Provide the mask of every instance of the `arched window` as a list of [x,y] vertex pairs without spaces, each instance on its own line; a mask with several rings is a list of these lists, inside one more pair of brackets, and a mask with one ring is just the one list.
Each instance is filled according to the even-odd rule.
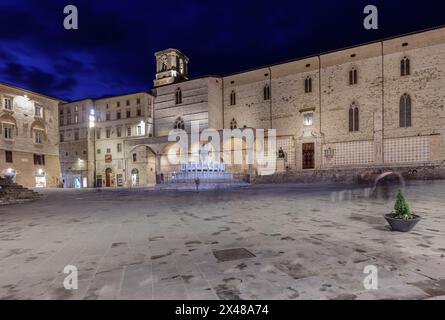
[[181,104],[182,102],[182,92],[180,88],[177,88],[175,95],[176,104]]
[[230,105],[236,105],[236,94],[234,90],[233,90],[230,95]]
[[263,93],[264,100],[270,100],[270,86],[267,84],[264,86]]
[[312,91],[312,80],[310,76],[308,76],[305,80],[305,93],[311,93]]
[[358,83],[358,72],[356,68],[354,66],[349,72],[349,83],[350,85],[354,85]]
[[185,130],[185,125],[183,119],[180,117],[178,117],[175,122],[174,127],[174,129],[183,130]]
[[400,127],[403,128],[411,127],[412,123],[411,118],[412,111],[411,104],[411,96],[405,93],[401,98],[400,101],[400,108],[399,112],[400,122]]
[[233,118],[230,124],[230,127],[232,130],[237,129],[237,120],[236,122],[235,118]]
[[410,75],[410,59],[406,57],[404,57],[401,61],[401,76],[406,76]]
[[354,102],[353,102],[350,107],[349,110],[349,131],[351,132],[355,132],[359,131],[359,109],[356,103]]

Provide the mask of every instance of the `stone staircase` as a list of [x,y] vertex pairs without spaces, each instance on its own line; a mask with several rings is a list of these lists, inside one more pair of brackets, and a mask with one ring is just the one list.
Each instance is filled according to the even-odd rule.
[[22,203],[36,200],[42,197],[36,192],[26,188],[13,182],[11,179],[7,178],[0,177],[0,206],[3,205]]

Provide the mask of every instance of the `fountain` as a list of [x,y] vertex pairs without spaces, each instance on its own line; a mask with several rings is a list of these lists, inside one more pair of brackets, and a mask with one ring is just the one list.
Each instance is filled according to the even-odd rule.
[[233,175],[225,171],[225,164],[221,162],[211,161],[209,160],[209,156],[210,152],[207,148],[205,144],[201,144],[199,151],[199,161],[195,162],[191,162],[181,163],[181,168],[180,172],[173,173],[172,177],[171,182],[176,183],[194,183],[198,179],[202,181],[213,183],[220,182],[233,182]]

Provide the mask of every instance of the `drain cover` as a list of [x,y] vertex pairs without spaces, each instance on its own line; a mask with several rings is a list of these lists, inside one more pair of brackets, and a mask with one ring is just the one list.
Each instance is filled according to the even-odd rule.
[[252,258],[257,257],[252,253],[244,248],[235,248],[237,249],[232,249],[213,251],[214,256],[218,259],[218,262],[222,262],[239,260]]

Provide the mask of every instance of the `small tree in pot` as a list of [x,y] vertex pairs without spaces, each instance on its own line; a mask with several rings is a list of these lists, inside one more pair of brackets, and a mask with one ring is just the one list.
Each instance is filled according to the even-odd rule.
[[394,207],[395,213],[385,215],[385,218],[388,222],[394,231],[404,232],[408,232],[412,230],[417,224],[420,220],[420,217],[413,214],[411,209],[402,192],[403,191],[399,191],[397,195],[397,199]]

